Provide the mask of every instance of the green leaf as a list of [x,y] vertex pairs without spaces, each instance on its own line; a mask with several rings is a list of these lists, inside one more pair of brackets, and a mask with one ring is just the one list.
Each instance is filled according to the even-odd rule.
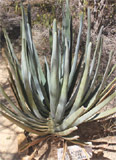
[[20,115],[18,116],[23,116],[23,114],[21,112],[15,105],[12,101],[7,95],[4,91],[2,87],[1,86],[0,84],[0,92],[5,98],[12,107],[14,111],[18,114]]
[[72,124],[75,123],[76,120],[84,113],[85,109],[82,105],[82,107],[78,109],[73,113],[69,116],[65,118],[61,125],[56,128],[58,131],[67,129],[75,125]]
[[90,14],[90,9],[89,7],[87,11],[89,12],[87,12],[88,16],[88,22],[87,35],[86,41],[85,54],[85,61],[86,63],[87,54],[88,46],[90,42],[90,38],[91,34],[90,29],[91,31],[91,14],[90,16],[91,12]]
[[100,95],[101,98],[105,93],[113,84],[114,83],[116,82],[116,78],[114,78],[106,87]]
[[51,61],[51,71],[50,86],[50,109],[52,118],[54,118],[56,110],[57,104],[58,104],[59,94],[59,68],[58,64],[59,66],[58,58],[59,60],[58,54],[58,50],[57,37],[57,33],[55,32],[53,36],[53,47]]
[[19,62],[14,52],[11,42],[5,29],[3,29],[4,35],[7,45],[7,46],[9,53],[10,59],[12,63],[17,63],[18,67],[19,66]]
[[[99,42],[100,43],[99,46],[101,44],[98,57],[98,60],[95,72],[94,77],[93,75],[92,80],[91,84],[90,84],[91,76],[93,68],[93,67],[89,69],[91,70],[89,76],[90,74],[90,78],[88,78],[88,85],[89,85],[91,85],[86,88],[87,90],[86,94],[84,98],[83,103],[88,99],[90,95],[93,91],[96,80],[98,75],[98,71],[100,66],[101,57],[102,51],[103,42],[101,38],[101,43]],[[93,65],[95,63],[94,59],[96,58],[94,57],[91,65]],[[97,51],[97,50],[96,48],[95,55]]]
[[87,107],[87,110],[85,111],[87,111],[92,108],[101,97],[100,94],[102,91],[105,84],[106,79],[108,74],[109,68],[111,63],[110,63],[112,58],[113,52],[111,52],[109,56],[109,58],[105,72],[101,83],[96,93],[90,101]]
[[111,115],[116,113],[116,107],[112,108],[100,113],[93,119],[96,120],[97,120],[105,118],[109,116],[111,116]]
[[107,80],[115,70],[116,69],[116,65],[115,63],[111,69],[110,73],[108,75]]
[[66,136],[70,134],[78,129],[75,125],[74,127],[68,129],[60,132],[55,132],[55,135],[58,136]]
[[78,36],[77,41],[75,52],[74,56],[74,60],[72,65],[70,74],[68,87],[70,90],[70,86],[71,87],[75,72],[76,72],[77,62],[79,50],[80,42],[81,35],[82,33],[83,19],[83,15],[82,13],[80,20],[80,24]]
[[[76,69],[73,79],[71,86],[68,92],[68,100],[70,98],[71,100],[72,94],[73,93],[73,96],[75,94],[76,96],[78,90],[78,86],[79,87],[82,76],[83,75],[84,65],[83,66],[82,71],[81,68],[82,64],[84,55],[84,52],[83,52],[79,60],[79,62],[76,68]],[[76,85],[77,80],[78,78],[78,82]],[[72,92],[75,92],[76,92],[76,95],[75,93]],[[80,74],[81,72],[81,76]]]
[[48,63],[46,57],[44,57],[45,61],[45,65],[46,75],[47,84],[48,90],[48,94],[50,94],[50,71]]
[[64,73],[63,82],[61,91],[61,95],[60,96],[58,105],[56,110],[55,121],[58,122],[62,120],[64,114],[66,102],[67,102],[68,90],[68,86],[69,72],[69,51],[67,39],[65,41],[66,45],[65,43],[66,47],[65,60]]
[[41,132],[37,131],[32,128],[31,129],[28,125],[24,124],[17,120],[4,113],[1,111],[0,112],[0,113],[6,118],[21,128],[29,132],[36,134],[40,136],[46,135],[49,133],[47,132]]
[[[78,118],[76,122],[75,120],[75,123],[71,126],[76,126],[80,124],[86,122],[84,121],[88,121],[89,117],[90,118],[98,112],[107,104],[116,96],[116,92],[115,92],[107,98],[102,102],[94,107],[94,108],[87,112],[83,115],[79,118]],[[85,110],[87,111],[87,109]]]
[[41,114],[40,114],[38,109],[33,99],[32,91],[30,87],[31,77],[32,79],[31,74],[29,68],[28,58],[27,54],[26,43],[24,40],[23,49],[25,50],[22,50],[22,72],[24,85],[26,93],[28,100],[29,105],[32,110],[34,113],[38,118],[42,118]]
[[43,124],[39,122],[38,124],[38,122],[33,120],[33,119],[30,118],[22,112],[22,115],[17,113],[17,114],[13,112],[4,105],[1,103],[0,104],[0,109],[1,107],[3,111],[4,110],[7,114],[13,118],[14,118],[20,121],[21,122],[22,122],[28,125],[32,128],[40,131],[47,131],[48,130],[48,126],[45,124],[47,123]]
[[85,67],[85,68],[81,82],[79,88],[76,98],[76,99],[71,110],[69,114],[70,115],[77,110],[80,106],[80,105],[82,102],[83,97],[85,89],[84,91],[84,89],[86,86],[88,75],[89,67],[90,59],[91,49],[92,43],[90,42],[88,47],[87,56]]
[[[102,26],[99,32],[98,39],[97,37],[97,42],[96,46],[93,57],[91,64],[89,76],[91,76],[94,68],[96,57],[96,56],[100,51],[100,49],[102,54],[103,39],[102,37],[101,39],[102,29],[103,31],[103,26]],[[101,64],[100,63],[100,58],[99,56],[98,64]],[[100,65],[98,65],[98,66],[99,66]]]

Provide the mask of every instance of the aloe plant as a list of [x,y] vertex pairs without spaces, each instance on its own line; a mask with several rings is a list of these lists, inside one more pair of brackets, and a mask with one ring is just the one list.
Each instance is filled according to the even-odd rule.
[[110,63],[112,58],[113,52],[109,53],[109,59],[102,79],[98,82],[99,71],[101,60],[102,50],[103,46],[103,42],[102,33],[103,27],[100,29],[97,40],[95,50],[92,46],[90,31],[91,25],[90,13],[90,9],[88,9],[88,25],[86,43],[85,48],[85,52],[78,58],[80,43],[82,34],[83,18],[83,13],[81,14],[80,19],[80,26],[75,49],[75,53],[73,55],[72,48],[72,20],[70,12],[68,0],[66,0],[66,4],[65,13],[63,17],[63,23],[62,30],[58,29],[57,24],[55,19],[53,22],[53,30],[50,39],[52,43],[52,48],[51,65],[49,66],[46,56],[45,58],[44,67],[45,65],[44,72],[41,66],[37,51],[34,45],[32,37],[31,26],[30,11],[30,7],[28,7],[28,14],[25,14],[23,6],[21,7],[22,11],[22,21],[21,25],[22,35],[22,40],[21,63],[17,58],[13,50],[10,40],[6,31],[4,29],[4,34],[8,48],[8,52],[5,53],[9,64],[8,66],[9,76],[10,85],[13,92],[16,100],[16,104],[10,99],[1,86],[0,87],[0,91],[10,105],[11,107],[7,106],[0,101],[0,113],[5,117],[14,123],[18,126],[29,132],[34,133],[42,137],[46,136],[53,135],[60,137],[72,142],[78,143],[78,136],[71,137],[71,133],[77,129],[79,125],[86,122],[104,118],[112,114],[116,113],[116,107],[100,113],[100,110],[113,99],[116,95],[116,93],[112,86],[116,82],[116,78],[108,85],[106,87],[106,82],[109,77],[116,67],[116,65],[111,69]]

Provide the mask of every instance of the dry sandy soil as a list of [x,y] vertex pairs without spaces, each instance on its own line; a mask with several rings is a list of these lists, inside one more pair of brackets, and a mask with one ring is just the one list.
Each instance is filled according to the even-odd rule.
[[[97,122],[87,125],[87,124],[84,126],[80,126],[79,130],[79,134],[82,139],[88,140],[92,140],[93,142],[93,156],[91,160],[115,160],[116,158],[116,125],[114,126],[115,121],[116,123],[116,115],[115,115],[110,118],[112,119],[107,120],[104,122]],[[17,135],[19,135],[24,132],[23,131],[15,125],[10,122],[1,115],[0,116],[0,160],[21,160],[22,155],[18,153],[18,144]],[[2,8],[0,7],[0,19],[1,21],[0,26],[6,25],[6,27],[8,30],[17,54],[19,54],[20,47],[19,42],[20,41],[18,36],[19,32],[19,24],[20,16],[17,16],[18,18],[12,14],[12,7],[8,3],[12,1],[5,1],[0,0],[0,6],[6,5],[8,7],[5,8],[10,8],[8,13]],[[112,64],[116,64],[116,24],[114,23],[110,25],[106,25],[106,28],[104,32],[104,54],[102,62],[103,64],[103,70],[107,61],[107,57],[106,53],[113,49],[115,52],[112,62]],[[48,30],[43,27],[44,26],[38,25],[40,26],[34,26],[33,29],[33,34],[35,43],[37,47],[40,51],[39,53],[41,58],[42,57],[44,52],[49,52],[47,48],[48,44],[47,42],[48,34]],[[12,99],[12,95],[9,86],[7,78],[8,78],[8,75],[5,62],[0,49],[0,83]],[[48,157],[49,160],[52,160],[57,159],[57,148],[58,144],[52,144],[51,147],[50,155]],[[46,151],[48,147],[46,143],[41,147],[41,150],[39,151],[40,155],[38,159],[46,160],[46,158],[42,157],[42,153],[46,152],[47,153]],[[116,107],[116,99],[115,99],[104,109],[106,109],[110,107]],[[5,100],[0,96],[0,101],[4,101],[5,104],[7,104]],[[114,72],[111,78],[112,79],[116,76],[116,72]],[[2,47],[4,48],[4,44],[2,41]],[[2,35],[0,30],[1,37],[2,39]],[[85,128],[84,132],[83,128]],[[4,41],[3,39],[0,40]],[[40,148],[40,146],[37,147]]]

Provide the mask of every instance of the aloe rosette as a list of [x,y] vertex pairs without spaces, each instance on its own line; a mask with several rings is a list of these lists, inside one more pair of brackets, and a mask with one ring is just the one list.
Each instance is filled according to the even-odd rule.
[[112,114],[116,113],[116,107],[103,112],[100,112],[101,109],[113,99],[116,95],[115,89],[111,86],[115,86],[116,78],[114,78],[106,87],[106,82],[107,80],[115,69],[116,65],[111,68],[111,61],[113,52],[109,53],[109,59],[107,64],[106,69],[100,81],[98,80],[103,44],[103,40],[102,35],[103,25],[101,28],[98,35],[95,48],[92,48],[92,45],[90,32],[91,24],[90,13],[90,9],[88,9],[88,25],[86,43],[85,48],[85,52],[81,54],[81,57],[78,56],[79,52],[81,38],[82,34],[83,18],[83,13],[81,14],[80,19],[80,25],[76,45],[74,55],[72,49],[72,18],[70,12],[68,0],[66,0],[65,15],[64,13],[63,19],[62,30],[58,29],[57,24],[55,19],[53,22],[53,26],[52,37],[50,37],[52,42],[52,49],[51,64],[49,65],[46,57],[45,56],[44,68],[44,72],[41,66],[37,51],[34,45],[32,37],[31,26],[30,11],[30,7],[28,7],[28,12],[29,13],[25,14],[23,6],[21,6],[22,12],[22,21],[21,25],[22,35],[22,40],[21,63],[17,58],[13,50],[10,40],[6,31],[4,29],[4,34],[6,41],[8,50],[5,54],[8,61],[8,65],[9,77],[10,85],[13,92],[16,100],[16,104],[10,99],[1,86],[0,87],[0,92],[5,98],[11,107],[7,106],[0,101],[0,113],[18,126],[29,132],[34,133],[40,136],[50,135],[54,135],[69,140],[73,140],[78,141],[78,136],[74,137],[71,137],[71,133],[76,130],[80,124],[90,121],[95,120],[101,119],[107,117]]

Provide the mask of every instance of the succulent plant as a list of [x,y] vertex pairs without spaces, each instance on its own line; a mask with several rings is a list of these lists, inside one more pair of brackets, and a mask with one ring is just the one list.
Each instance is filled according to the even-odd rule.
[[113,99],[116,95],[113,85],[116,81],[116,77],[109,85],[106,86],[106,82],[109,77],[116,67],[116,65],[112,68],[110,67],[112,58],[113,52],[109,53],[109,59],[106,68],[105,72],[100,81],[98,81],[98,78],[102,52],[103,42],[102,33],[103,27],[100,29],[97,40],[95,50],[92,46],[90,35],[91,22],[90,17],[90,9],[88,9],[88,25],[86,43],[85,48],[85,52],[81,54],[80,59],[78,55],[79,54],[80,42],[82,33],[83,19],[83,13],[81,14],[80,19],[80,26],[75,49],[75,53],[73,55],[72,48],[72,20],[70,12],[68,0],[66,0],[66,4],[65,13],[63,17],[63,23],[62,30],[58,29],[57,24],[55,19],[53,22],[53,28],[51,40],[52,46],[51,66],[49,66],[46,56],[45,58],[44,67],[44,72],[40,62],[37,51],[34,45],[32,37],[31,26],[30,11],[30,7],[28,7],[28,12],[29,13],[25,14],[23,6],[21,6],[22,12],[22,22],[21,26],[22,32],[22,41],[21,62],[19,61],[14,52],[9,38],[7,33],[4,28],[4,34],[6,41],[8,50],[5,54],[7,58],[8,62],[9,80],[11,88],[14,94],[16,100],[16,104],[10,99],[1,86],[0,87],[0,91],[10,105],[11,107],[7,106],[0,101],[0,113],[5,117],[14,123],[18,126],[29,132],[34,133],[42,137],[53,135],[60,137],[72,142],[78,143],[78,136],[71,137],[72,132],[78,129],[78,125],[90,121],[101,119],[106,117],[116,112],[116,107],[103,112],[100,112],[101,109]]

